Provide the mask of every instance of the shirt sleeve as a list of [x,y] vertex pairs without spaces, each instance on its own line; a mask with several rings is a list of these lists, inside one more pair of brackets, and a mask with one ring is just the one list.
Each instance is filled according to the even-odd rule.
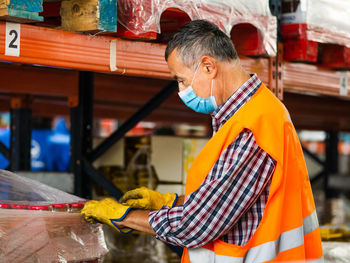
[[251,131],[246,129],[242,131],[232,144],[225,149],[200,187],[194,192],[188,195],[183,205],[172,208],[165,207],[156,211],[150,212],[149,217],[149,223],[156,233],[158,239],[171,244],[178,245],[183,247],[192,248],[200,247],[209,242],[218,238],[226,233],[236,224],[239,219],[255,202],[270,179],[275,166],[275,161],[265,152],[258,146]]

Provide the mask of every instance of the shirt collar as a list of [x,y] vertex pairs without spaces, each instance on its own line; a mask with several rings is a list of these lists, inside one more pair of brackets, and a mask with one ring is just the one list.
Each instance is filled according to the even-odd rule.
[[221,128],[223,124],[239,110],[254,94],[261,85],[261,81],[256,74],[250,74],[251,78],[248,80],[241,86],[221,105],[211,114],[212,120],[213,132],[215,133]]

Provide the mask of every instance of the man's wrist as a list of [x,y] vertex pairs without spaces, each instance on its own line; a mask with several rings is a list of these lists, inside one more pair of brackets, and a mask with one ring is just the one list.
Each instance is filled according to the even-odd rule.
[[131,210],[130,210],[128,214],[124,217],[124,219],[118,222],[118,225],[122,227],[127,227],[128,224],[132,223],[133,217],[134,212],[138,210],[139,209],[133,209]]
[[117,221],[118,227],[130,228],[155,235],[154,231],[150,225],[148,219],[150,211],[149,210],[133,209],[132,209],[125,217],[122,221],[118,222]]
[[178,198],[177,198],[175,206],[179,206],[184,204],[184,200],[185,200],[184,196],[178,196]]

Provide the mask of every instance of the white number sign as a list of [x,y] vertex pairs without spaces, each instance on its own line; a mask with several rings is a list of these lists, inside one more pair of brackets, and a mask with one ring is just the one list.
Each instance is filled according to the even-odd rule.
[[6,35],[5,46],[5,55],[10,56],[20,56],[20,24],[6,22]]

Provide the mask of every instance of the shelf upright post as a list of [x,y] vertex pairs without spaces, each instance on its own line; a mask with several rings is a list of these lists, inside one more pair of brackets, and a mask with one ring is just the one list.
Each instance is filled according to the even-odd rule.
[[281,100],[283,100],[283,75],[282,77],[283,71],[283,45],[280,43],[278,43],[277,48],[277,56],[275,57],[270,57],[269,60],[269,87],[270,89],[275,95],[277,97]]
[[10,161],[10,171],[29,171],[31,167],[31,162],[31,122],[32,112],[30,107],[31,101],[29,95],[24,97],[14,97],[11,99],[10,120],[10,155],[9,153]]
[[83,158],[92,150],[92,138],[93,116],[93,104],[94,82],[94,73],[82,71],[83,72],[79,72],[79,94],[74,104],[71,102],[71,145],[71,170],[74,175],[74,194],[84,198],[91,198],[92,188],[90,176],[84,172],[83,163]]
[[283,80],[282,76],[283,64],[283,47],[280,32],[281,19],[282,9],[282,0],[269,0],[269,4],[272,15],[276,16],[277,22],[277,32],[276,47],[277,53],[276,57],[271,57],[269,64],[269,86],[272,92],[281,100],[283,100]]
[[270,10],[272,14],[272,15],[276,16],[277,20],[277,27],[278,25],[277,32],[277,42],[281,42],[280,27],[281,23],[282,7],[282,0],[269,0],[269,4]]
[[71,150],[70,148],[71,156],[71,170],[74,175],[74,194],[84,198],[91,199],[92,195],[92,181],[94,181],[108,191],[110,195],[118,199],[122,196],[123,193],[109,181],[102,176],[92,165],[90,162],[86,161],[88,154],[90,154],[92,150],[93,126],[94,87],[94,73],[82,71],[83,72],[79,72],[79,93],[78,97],[73,97],[69,98],[69,104],[71,108]]
[[327,132],[326,141],[326,152],[325,169],[324,188],[326,199],[337,197],[338,193],[336,191],[329,189],[328,184],[330,174],[334,174],[338,173],[338,161],[339,157],[338,146],[339,141],[338,132],[336,131],[329,131]]

